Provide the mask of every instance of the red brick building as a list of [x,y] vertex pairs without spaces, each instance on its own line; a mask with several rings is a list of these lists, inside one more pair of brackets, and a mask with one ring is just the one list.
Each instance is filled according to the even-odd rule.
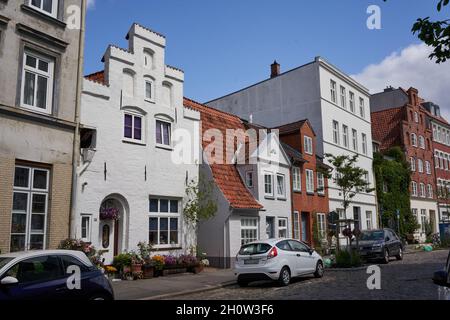
[[317,231],[321,237],[326,237],[327,223],[327,214],[329,213],[328,180],[324,178],[318,169],[322,167],[326,167],[321,158],[316,155],[316,135],[308,119],[294,123],[285,125],[278,128],[281,140],[284,148],[292,163],[291,177],[291,181],[293,225],[293,237],[314,245],[313,226],[315,221],[317,224]]
[[383,92],[373,95],[371,99],[372,123],[373,140],[380,141],[380,151],[385,151],[395,146],[399,146],[403,149],[411,167],[411,208],[421,226],[416,237],[423,241],[425,240],[425,224],[431,221],[435,229],[437,228],[437,202],[434,163],[433,138],[432,131],[429,125],[429,113],[423,105],[424,100],[419,97],[417,88],[410,88],[409,90],[388,88]]

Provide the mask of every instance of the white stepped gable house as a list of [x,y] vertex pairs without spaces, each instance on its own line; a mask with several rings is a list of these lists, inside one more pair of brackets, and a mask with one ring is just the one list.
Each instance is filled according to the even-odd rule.
[[76,214],[72,222],[72,237],[92,243],[97,249],[108,250],[104,256],[108,264],[114,256],[127,250],[136,250],[139,242],[151,243],[162,254],[179,254],[189,252],[196,244],[196,236],[190,225],[183,218],[183,207],[186,200],[186,187],[189,182],[198,180],[198,162],[193,159],[192,164],[175,164],[172,160],[172,155],[175,151],[174,130],[182,129],[194,136],[198,136],[200,113],[183,107],[183,94],[184,72],[165,64],[165,37],[137,24],[133,24],[127,36],[130,47],[126,50],[110,45],[104,56],[104,71],[87,76],[83,85],[81,113],[81,157],[78,169],[76,204]]

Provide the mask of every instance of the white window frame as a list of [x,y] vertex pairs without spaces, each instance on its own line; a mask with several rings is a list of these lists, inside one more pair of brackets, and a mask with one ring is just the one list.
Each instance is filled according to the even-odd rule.
[[373,230],[373,212],[371,211],[366,211],[366,218],[367,230]]
[[354,92],[350,91],[349,92],[349,97],[350,111],[353,113],[355,113],[355,96]]
[[421,228],[421,233],[426,233],[426,224],[428,223],[427,212],[426,214],[426,209],[421,209],[421,222],[420,220]]
[[341,107],[345,109],[347,108],[347,104],[346,89],[344,86],[340,86],[340,101]]
[[[55,60],[41,54],[33,52],[27,49],[25,49],[23,56],[22,74],[21,83],[21,107],[37,112],[47,114],[52,114],[53,98],[54,77],[55,65]],[[47,78],[46,103],[46,108],[44,109],[36,106],[37,101],[38,87],[37,85],[38,77]],[[27,72],[35,76],[34,85],[34,92],[33,99],[34,105],[27,104],[25,101],[25,81]],[[26,64],[27,56],[36,59],[36,67],[34,68]],[[42,61],[48,64],[48,71],[46,72],[39,69],[39,61]]]
[[365,102],[363,98],[360,98],[359,101],[360,114],[361,118],[365,118],[365,112],[366,114],[365,106]]
[[419,188],[420,192],[420,196],[421,198],[425,198],[427,197],[426,194],[426,188],[424,183],[420,183]]
[[326,236],[326,215],[323,213],[318,213],[317,216],[317,230],[319,235],[323,240]]
[[[275,190],[274,189],[274,177],[273,173],[267,172],[265,172],[264,175],[264,193],[266,197],[268,197],[273,198]],[[270,188],[271,192],[269,193],[268,194],[266,186],[270,186]],[[269,177],[270,177],[270,182],[266,179]]]
[[[92,215],[88,214],[82,214],[80,218],[80,239],[85,242],[91,242],[92,221]],[[85,219],[88,221],[86,233],[86,236],[83,236],[83,224]]]
[[[13,206],[11,209],[11,220],[13,215],[26,215],[25,232],[21,233],[13,233],[11,227],[9,240],[11,241],[12,236],[25,236],[25,251],[31,250],[31,237],[34,235],[43,236],[43,250],[46,250],[47,234],[48,215],[50,196],[50,170],[43,168],[28,166],[16,165],[15,168],[27,169],[29,174],[28,177],[28,187],[18,187],[13,185],[13,194],[27,194],[27,207],[26,212],[14,210]],[[41,195],[46,197],[44,213],[32,213],[32,203],[34,195]],[[41,171],[46,172],[46,189],[42,189],[34,188],[34,171]],[[44,228],[43,232],[38,232],[31,229],[32,215],[37,215],[44,216]]]
[[428,184],[427,187],[427,197],[431,199],[434,197],[434,192],[433,188],[431,184]]
[[[289,221],[288,218],[279,218],[278,221],[278,238],[281,239],[285,239],[289,238],[288,221]],[[286,235],[285,237],[282,237],[281,232],[284,231],[285,231]]]
[[424,172],[424,168],[423,161],[420,159],[418,159],[418,171],[419,173],[423,173]]
[[431,173],[431,165],[429,161],[426,161],[426,173],[427,175],[431,175],[432,171]]
[[425,144],[425,139],[424,137],[420,135],[419,138],[419,147],[424,150],[426,149]]
[[[241,229],[240,235],[241,239],[241,245],[244,245],[258,240],[259,238],[259,219],[256,217],[241,217],[241,225],[240,229]],[[249,231],[253,232],[254,231],[256,235],[256,237],[248,237],[244,236],[244,231]],[[244,225],[244,221],[253,222]]]
[[[145,128],[146,122],[145,118],[146,117],[141,114],[135,112],[125,111],[123,117],[123,140],[129,142],[137,143],[141,144],[145,144]],[[125,134],[125,118],[127,115],[132,117],[132,138],[126,137]],[[135,136],[135,121],[136,117],[141,119],[141,139],[136,139]]]
[[417,182],[413,181],[412,182],[412,196],[417,197],[418,195],[418,187]]
[[52,7],[51,12],[49,12],[43,9],[44,2],[45,1],[41,0],[41,4],[40,7],[32,4],[32,0],[29,0],[28,5],[35,10],[36,10],[42,13],[50,16],[57,19],[58,17],[58,5],[59,0],[51,0],[52,2]]
[[[277,198],[280,199],[286,199],[286,182],[285,175],[281,174],[277,174],[276,177],[277,177],[276,181],[277,193]],[[282,183],[281,185],[282,189],[282,193],[279,192],[280,183],[279,179],[281,178],[282,179]]]
[[309,194],[314,194],[315,183],[314,182],[314,171],[312,170],[307,169],[306,171],[305,169],[306,175],[306,192]]
[[304,150],[306,154],[313,155],[313,139],[310,137],[305,135],[304,138]]
[[363,133],[362,134],[362,150],[364,155],[367,155],[368,153],[368,152],[367,135]]
[[302,176],[300,167],[294,167],[292,168],[293,186],[293,191],[296,192],[301,192],[302,190],[302,183],[301,178]]
[[414,147],[418,147],[418,143],[417,136],[415,133],[412,133],[411,136],[411,145]]
[[[151,219],[157,219],[157,234],[158,244],[152,244],[153,248],[160,249],[168,249],[177,248],[181,247],[181,242],[182,232],[181,234],[182,227],[181,223],[182,221],[180,212],[181,208],[181,204],[182,200],[181,199],[158,197],[149,197],[149,202],[152,200],[158,200],[158,212],[151,212],[149,207],[148,222],[149,224]],[[160,244],[161,219],[168,219],[168,244]],[[171,219],[177,219],[177,244],[171,244]],[[160,204],[161,200],[165,200],[169,201],[168,206],[168,212],[161,212],[161,206]],[[171,205],[170,201],[178,201],[177,213],[170,212]],[[148,224],[148,232],[150,233],[149,226]]]
[[348,126],[344,125],[343,126],[343,145],[345,148],[349,148],[349,130]]
[[254,186],[254,178],[253,171],[248,171],[245,173],[246,181],[246,186],[249,188],[253,188]]
[[319,195],[324,195],[325,193],[325,179],[323,173],[319,172],[317,172],[317,191]]
[[294,227],[293,233],[293,237],[294,239],[299,240],[301,239],[300,228],[300,213],[297,211],[296,210],[293,214],[293,229]]
[[[156,132],[156,129],[155,132],[155,142],[156,146],[166,148],[172,148],[173,143],[172,142],[172,136],[173,124],[171,121],[163,120],[165,119],[156,118],[155,121],[155,128],[159,125],[161,126],[160,130],[161,136],[161,143],[158,143],[157,139],[158,139]],[[164,143],[164,135],[163,124],[168,124],[169,126],[169,143],[168,145]],[[162,123],[157,123],[160,122]]]
[[359,151],[358,140],[358,133],[356,129],[352,129],[352,143],[353,151],[357,152]]
[[340,145],[339,126],[339,122],[335,120],[333,120],[333,143],[337,145]]
[[411,171],[414,172],[416,171],[416,161],[414,157],[410,157],[410,161]]
[[[144,80],[144,93],[145,101],[150,102],[155,102],[155,87],[154,82],[151,78],[147,77],[145,77]],[[151,93],[151,97],[148,97],[147,94],[147,85],[150,84],[151,88],[150,93]]]
[[334,80],[330,80],[330,88],[331,96],[331,100],[333,103],[337,103],[337,85],[335,81]]

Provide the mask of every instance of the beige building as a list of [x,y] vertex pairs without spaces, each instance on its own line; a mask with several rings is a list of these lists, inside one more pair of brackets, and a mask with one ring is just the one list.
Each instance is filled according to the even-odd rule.
[[69,237],[73,175],[73,160],[79,157],[73,153],[77,148],[78,113],[82,59],[83,39],[82,25],[84,24],[85,0],[0,0],[0,248],[1,252],[56,248],[62,239]]

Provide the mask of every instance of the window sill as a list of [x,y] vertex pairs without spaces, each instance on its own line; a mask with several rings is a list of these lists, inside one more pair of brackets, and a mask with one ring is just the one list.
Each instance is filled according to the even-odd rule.
[[313,192],[307,192],[307,195],[309,196],[313,196],[316,194]]
[[285,197],[277,197],[277,200],[282,201],[287,201],[287,198]]
[[123,139],[122,138],[122,142],[130,144],[138,145],[142,146],[146,146],[146,143],[145,143],[141,141],[126,139],[127,138]]
[[153,251],[162,252],[160,251],[175,250],[180,250],[183,248],[179,245],[160,245],[157,245],[153,246]]
[[159,144],[156,144],[156,148],[165,150],[169,151],[173,151],[173,147]]
[[270,195],[266,195],[263,197],[267,200],[275,200],[275,197]]
[[300,190],[293,190],[293,193],[300,194],[303,192]]
[[156,104],[155,100],[148,99],[144,99],[145,102],[153,104]]
[[21,7],[22,10],[30,14],[34,15],[51,23],[61,28],[66,28],[67,24],[64,22],[52,16],[39,11],[25,4],[22,4]]

